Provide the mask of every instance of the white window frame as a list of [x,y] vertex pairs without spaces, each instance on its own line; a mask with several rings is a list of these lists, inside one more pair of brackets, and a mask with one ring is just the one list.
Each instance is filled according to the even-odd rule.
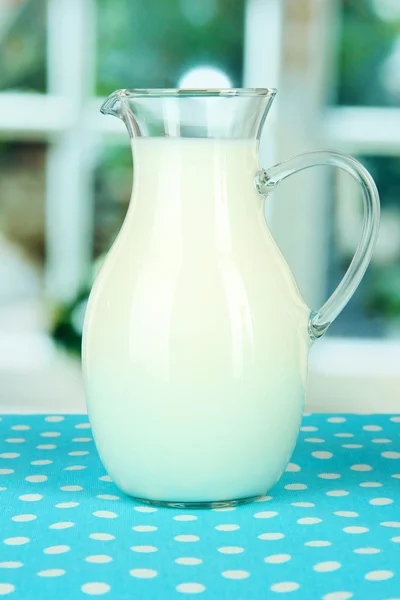
[[[46,141],[48,145],[46,172],[46,271],[47,292],[54,300],[67,300],[73,297],[87,277],[91,267],[94,210],[93,195],[93,178],[96,150],[100,139],[128,143],[124,125],[116,119],[102,118],[99,112],[102,99],[94,96],[96,13],[95,0],[48,0],[47,26],[48,90],[47,94],[0,93],[0,136],[6,139]],[[324,108],[325,79],[333,72],[332,49],[333,24],[337,22],[337,0],[296,0],[291,4],[302,5],[314,16],[307,33],[306,46],[301,50],[305,61],[300,70],[290,70],[281,57],[285,47],[285,37],[305,32],[287,31],[294,24],[286,22],[283,13],[286,4],[278,0],[247,0],[245,28],[244,83],[246,87],[278,87],[279,94],[266,125],[261,145],[261,163],[267,166],[292,154],[321,146],[336,148],[354,154],[385,154],[400,155],[400,109],[373,108]],[[394,411],[400,391],[400,374],[396,357],[400,357],[400,342],[372,340],[367,342],[328,337],[317,343],[311,354],[308,405],[313,410],[353,411],[360,410]],[[328,266],[327,223],[328,196],[324,174],[315,169],[299,185],[295,177],[280,187],[266,211],[272,228],[307,298],[317,305],[322,304]],[[83,410],[83,394],[77,369],[69,364],[67,371],[74,384],[64,390],[54,378],[54,352],[49,351],[48,340],[30,340],[35,358],[30,367],[36,379],[53,369],[53,384],[42,378],[40,395],[25,387],[30,395],[24,399],[20,383],[16,393],[27,410],[32,410],[32,399],[37,397],[41,410]],[[0,339],[0,372],[5,358],[11,389],[18,368],[28,370],[27,364],[2,353]],[[5,399],[0,396],[0,408],[4,408]]]

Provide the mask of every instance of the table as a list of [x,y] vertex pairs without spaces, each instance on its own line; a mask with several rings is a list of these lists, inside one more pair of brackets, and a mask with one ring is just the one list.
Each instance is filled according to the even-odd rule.
[[348,599],[381,600],[400,598],[400,417],[387,415],[305,415],[297,446],[283,478],[266,497],[255,503],[234,508],[194,511],[151,507],[134,501],[120,492],[106,474],[95,449],[86,416],[3,416],[0,425],[0,593],[15,600],[82,599],[101,596],[110,600],[176,600],[195,597],[217,600],[254,600],[288,598],[296,600],[344,600]]

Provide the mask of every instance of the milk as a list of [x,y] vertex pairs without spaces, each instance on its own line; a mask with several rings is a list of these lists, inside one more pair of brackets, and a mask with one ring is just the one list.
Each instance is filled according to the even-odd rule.
[[209,502],[251,498],[265,493],[277,482],[289,459],[295,443],[303,407],[309,345],[308,326],[309,311],[265,223],[262,200],[254,186],[254,177],[259,168],[255,141],[174,138],[140,138],[133,141],[134,165],[134,186],[127,218],[100,272],[90,298],[84,333],[84,364],[88,409],[97,447],[108,472],[122,490],[135,497],[170,502]]

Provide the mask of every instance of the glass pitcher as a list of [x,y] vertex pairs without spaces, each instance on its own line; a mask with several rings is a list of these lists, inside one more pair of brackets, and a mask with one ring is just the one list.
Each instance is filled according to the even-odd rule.
[[[135,172],[132,196],[125,222],[100,271],[90,297],[84,329],[83,360],[88,410],[96,445],[108,473],[123,492],[147,502],[176,506],[223,506],[251,500],[265,494],[280,478],[294,449],[304,406],[309,348],[316,339],[322,336],[356,290],[370,261],[379,226],[379,195],[371,176],[359,162],[338,152],[318,151],[302,154],[266,170],[259,167],[258,147],[261,130],[276,92],[272,89],[126,90],[115,91],[105,102],[101,112],[122,118],[131,137]],[[337,289],[319,311],[310,309],[300,294],[290,270],[273,239],[264,218],[264,199],[287,177],[305,168],[326,163],[346,170],[361,186],[365,211],[363,232],[354,259]]]

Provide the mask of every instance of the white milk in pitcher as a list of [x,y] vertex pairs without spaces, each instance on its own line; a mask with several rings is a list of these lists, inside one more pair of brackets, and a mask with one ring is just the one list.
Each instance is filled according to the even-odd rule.
[[235,140],[149,138],[134,140],[134,185],[128,216],[102,268],[90,297],[84,337],[84,364],[88,409],[98,450],[110,475],[123,491],[136,497],[168,502],[217,501],[251,498],[265,493],[276,483],[288,461],[295,443],[303,406],[309,346],[308,327],[309,310],[296,287],[291,273],[270,234],[264,220],[263,203],[253,184],[258,168],[256,142]]

